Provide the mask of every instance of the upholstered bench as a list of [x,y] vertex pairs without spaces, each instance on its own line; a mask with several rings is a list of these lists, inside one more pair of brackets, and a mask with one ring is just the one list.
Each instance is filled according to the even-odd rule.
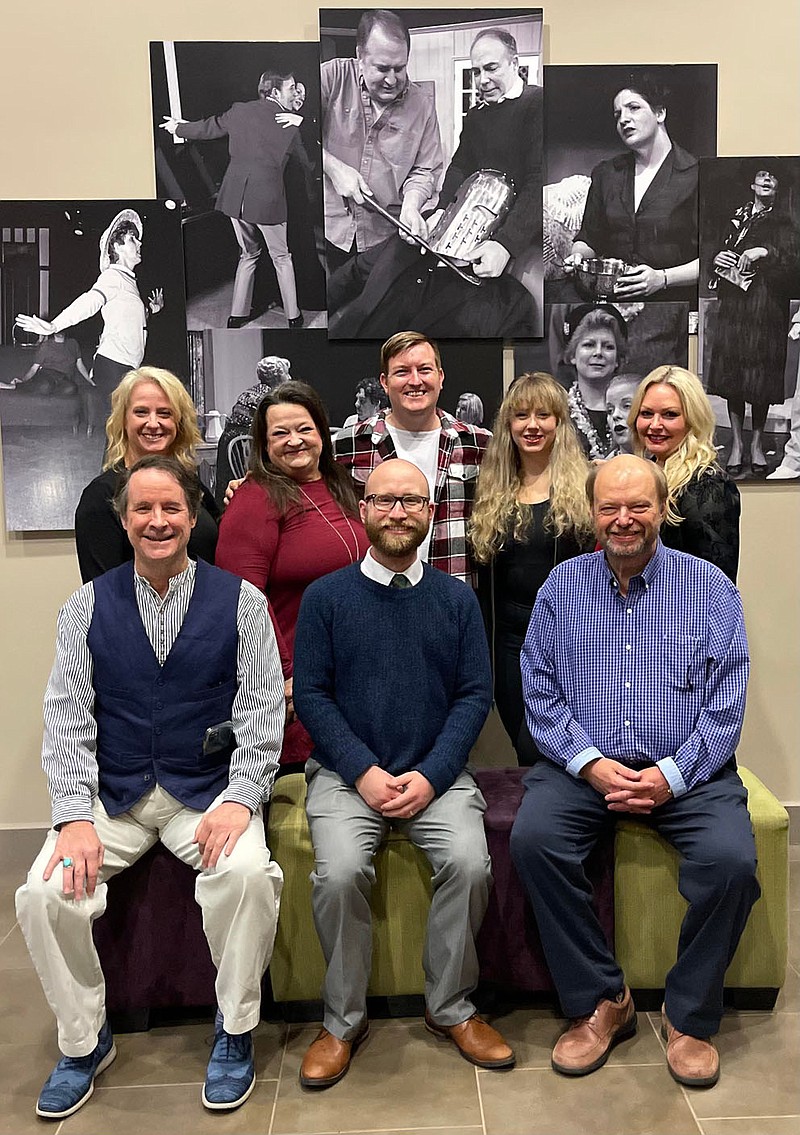
[[148,1028],[151,1010],[176,1010],[215,1005],[215,972],[202,926],[202,916],[194,897],[196,873],[158,842],[135,864],[109,881],[106,913],[93,924],[94,936],[106,980],[107,1007],[117,1028]]
[[[132,1022],[146,1028],[149,1012],[214,1004],[214,972],[194,895],[194,873],[159,844],[130,869],[109,882],[107,913],[94,925],[95,937],[106,977],[109,1012],[126,1014]],[[592,868],[598,912],[632,988],[659,991],[675,956],[679,928],[685,906],[677,890],[677,856],[665,842],[641,824],[622,821],[617,827],[613,891],[610,848],[600,848]],[[552,989],[533,918],[508,855],[508,835],[522,795],[522,769],[477,770],[477,778],[487,800],[486,831],[496,881],[478,944],[483,981],[527,991]],[[747,789],[756,838],[762,896],[754,909],[725,981],[727,997],[742,1008],[771,1007],[785,974],[788,933],[788,815],[753,773],[739,769]],[[311,916],[309,875],[314,863],[304,808],[305,782],[297,773],[277,780],[268,820],[268,842],[286,877],[271,976],[277,1002],[317,1000],[325,967]],[[387,996],[422,993],[424,980],[420,962],[430,894],[430,871],[425,857],[397,833],[392,833],[377,855],[373,907],[374,949],[370,994]]]
[[[495,881],[478,946],[483,980],[532,992],[552,989],[533,916],[511,862],[508,837],[523,793],[522,769],[477,770],[476,778],[487,801],[485,822]],[[280,920],[270,971],[274,999],[279,1002],[319,999],[325,963],[312,922],[310,874],[315,860],[304,810],[305,780],[299,775],[281,778],[276,785],[268,819],[268,842],[273,855],[283,868],[285,879]],[[421,958],[430,897],[430,867],[424,855],[393,829],[375,857],[376,881],[372,896],[373,924],[373,965],[368,993],[377,996],[420,994],[425,989]],[[610,845],[600,850],[591,866],[599,914],[610,941],[613,934],[612,865]]]

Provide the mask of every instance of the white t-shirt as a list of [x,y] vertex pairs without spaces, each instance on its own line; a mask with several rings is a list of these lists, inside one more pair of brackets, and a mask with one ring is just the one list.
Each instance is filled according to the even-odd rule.
[[[387,421],[386,426],[395,446],[398,457],[414,464],[422,471],[428,481],[430,500],[434,501],[438,460],[438,452],[441,428],[421,432],[401,430]],[[425,540],[419,549],[419,559],[428,562],[432,530],[432,523]]]

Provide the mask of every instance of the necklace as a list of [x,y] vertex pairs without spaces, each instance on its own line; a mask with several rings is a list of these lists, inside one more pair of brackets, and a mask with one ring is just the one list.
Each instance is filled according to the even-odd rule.
[[590,460],[602,460],[607,456],[610,446],[606,437],[601,440],[600,436],[589,415],[580,392],[577,379],[568,390],[568,402],[571,418],[578,432],[585,437],[588,447]]
[[326,524],[336,535],[343,545],[348,556],[350,564],[355,563],[358,558],[358,538],[348,517],[340,505],[340,511],[342,516],[353,539],[353,543],[355,556],[348,543],[338,529],[325,515],[313,499],[306,492],[300,484],[299,488],[302,495],[321,517]]

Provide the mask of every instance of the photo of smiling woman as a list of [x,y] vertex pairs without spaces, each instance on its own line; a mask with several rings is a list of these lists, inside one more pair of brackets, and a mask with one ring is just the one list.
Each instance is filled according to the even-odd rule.
[[657,368],[644,378],[636,391],[628,420],[634,439],[635,452],[656,461],[664,470],[669,490],[666,517],[660,535],[665,545],[714,563],[735,583],[738,569],[740,505],[739,489],[718,465],[714,438],[715,422],[712,407],[698,377],[682,367],[663,366]]
[[612,304],[582,305],[571,310],[565,322],[567,340],[564,350],[564,361],[572,367],[575,375],[568,392],[569,413],[585,453],[593,461],[605,459],[613,453],[616,443],[608,422],[607,393],[612,379],[626,359],[627,329],[623,316]]
[[370,545],[359,517],[353,484],[346,470],[334,460],[329,422],[319,394],[304,382],[288,381],[264,396],[254,416],[248,479],[237,489],[222,518],[215,564],[248,580],[267,595],[281,656],[284,674],[287,711],[281,765],[299,769],[311,753],[311,739],[294,715],[292,696],[294,636],[300,604],[305,588],[317,578],[360,560]]

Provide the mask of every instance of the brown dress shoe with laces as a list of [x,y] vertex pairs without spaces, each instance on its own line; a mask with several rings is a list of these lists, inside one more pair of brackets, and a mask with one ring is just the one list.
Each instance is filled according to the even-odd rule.
[[312,1089],[321,1089],[329,1087],[341,1080],[348,1070],[354,1053],[358,1047],[367,1037],[369,1030],[369,1023],[365,1021],[356,1036],[350,1041],[341,1040],[323,1028],[307,1050],[300,1069],[300,1083],[302,1087]]
[[601,999],[591,1015],[573,1020],[554,1046],[551,1058],[551,1064],[554,1070],[565,1075],[578,1076],[589,1074],[605,1064],[613,1047],[620,1042],[633,1036],[637,1028],[636,1012],[629,989],[625,986],[622,993],[614,1000]]
[[697,1038],[680,1032],[671,1025],[662,1006],[662,1036],[666,1042],[666,1056],[669,1072],[678,1083],[692,1087],[711,1087],[717,1083],[720,1073],[719,1053],[710,1038]]
[[499,1032],[483,1020],[477,1013],[465,1021],[454,1026],[446,1026],[435,1023],[426,1010],[424,1023],[427,1030],[441,1040],[451,1040],[456,1046],[463,1057],[478,1067],[492,1069],[512,1067],[516,1059],[514,1052],[505,1042]]

